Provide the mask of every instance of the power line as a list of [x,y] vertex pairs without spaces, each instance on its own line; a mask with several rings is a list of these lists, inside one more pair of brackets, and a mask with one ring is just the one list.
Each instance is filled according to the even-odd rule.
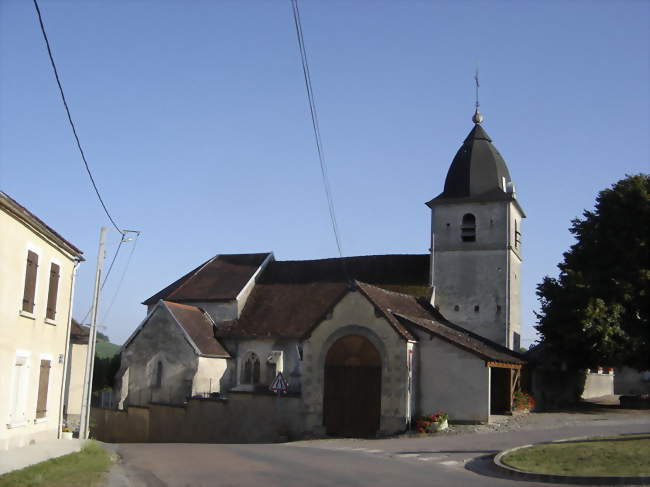
[[136,248],[140,232],[137,232],[135,240],[132,248],[127,260],[126,264],[119,281],[110,303],[106,311],[102,320],[102,324],[104,324],[111,310],[114,303],[119,292],[125,277],[130,264],[131,260]]
[[90,169],[73,121],[62,86],[49,41],[47,36],[39,6],[37,0],[33,0],[34,5],[37,13],[41,30],[47,49],[48,54],[55,77],[66,112],[68,120],[72,130],[78,149],[80,153],[87,173],[89,177],[95,192],[103,209],[111,223],[120,234],[124,235],[124,233],[118,226],[108,210],[102,198]]
[[305,43],[303,33],[298,4],[298,0],[291,0],[294,21],[298,42],[304,79],[310,111],[312,125],[324,188],[326,196],[331,223],[339,255],[342,259],[343,255],[342,246],[337,222],[335,214],[335,210],[332,192],[330,187],[320,131],[317,111],[315,101],[314,93],[312,85]]
[[[122,245],[125,241],[124,234],[121,234],[120,241],[117,247],[110,264],[106,274],[103,278],[100,290],[104,290],[103,289],[110,275],[118,255]],[[80,324],[84,324],[90,314],[92,308],[91,306],[86,313]]]

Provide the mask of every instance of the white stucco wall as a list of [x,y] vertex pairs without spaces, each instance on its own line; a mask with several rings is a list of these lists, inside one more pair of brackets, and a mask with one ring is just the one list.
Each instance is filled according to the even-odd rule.
[[[259,339],[224,340],[224,344],[231,349],[236,349],[235,367],[231,375],[231,387],[238,391],[251,391],[255,389],[266,389],[275,376],[267,360],[273,351],[282,351],[283,363],[283,368],[282,372],[289,385],[289,392],[301,392],[301,364],[298,351],[298,339],[282,339],[258,338]],[[254,353],[260,358],[260,383],[255,387],[254,385],[242,384],[242,376],[245,362],[250,353]]]
[[66,378],[66,387],[65,410],[67,415],[80,415],[83,391],[83,386],[87,353],[88,351],[88,344],[71,343],[69,348],[70,352],[68,360],[68,372]]
[[451,421],[488,422],[490,410],[490,370],[482,359],[439,338],[423,332],[417,332],[419,339],[417,346],[417,388],[416,395],[418,399],[417,416],[443,411],[448,413]]
[[[63,359],[67,352],[66,348],[72,295],[71,290],[75,258],[44,235],[24,224],[0,208],[0,392],[0,450],[28,445],[31,441],[57,438],[62,401],[64,370]],[[12,384],[17,354],[26,355],[28,371],[25,383],[26,393],[24,398],[25,416],[20,418],[10,417],[11,402],[15,394]],[[28,249],[38,254],[38,262],[34,311],[32,315],[21,312]],[[47,410],[45,418],[36,419],[36,409],[41,359],[50,360],[49,382],[47,400]],[[61,266],[55,320],[46,320],[50,268],[53,262]]]
[[228,368],[228,361],[232,359],[204,357],[199,357],[197,370],[193,381],[192,390],[192,394],[211,392],[221,392],[221,385]]
[[373,305],[358,290],[349,293],[335,306],[330,317],[321,322],[308,339],[304,341],[302,394],[305,407],[305,424],[307,430],[317,433],[323,433],[324,364],[327,352],[335,341],[346,335],[360,335],[369,339],[381,354],[382,362],[380,434],[396,433],[406,429],[409,416],[407,353],[407,343],[392,327],[385,318],[377,316]]

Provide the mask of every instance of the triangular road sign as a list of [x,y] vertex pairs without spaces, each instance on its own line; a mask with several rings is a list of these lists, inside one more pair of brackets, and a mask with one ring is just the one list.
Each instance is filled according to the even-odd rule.
[[278,393],[283,392],[281,393],[286,393],[288,389],[288,384],[286,380],[280,371],[276,376],[269,388],[272,391]]

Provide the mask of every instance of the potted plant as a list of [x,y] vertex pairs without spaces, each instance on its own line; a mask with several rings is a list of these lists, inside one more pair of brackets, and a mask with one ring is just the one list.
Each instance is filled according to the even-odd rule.
[[65,425],[62,429],[61,435],[61,439],[65,439],[69,440],[73,439],[73,432],[66,426]]
[[447,413],[440,411],[439,412],[418,418],[415,422],[415,429],[420,433],[433,433],[444,430],[448,428],[448,421],[449,417]]
[[516,411],[525,412],[529,412],[533,410],[535,406],[534,398],[530,395],[521,391],[516,391],[514,395],[513,402],[513,409]]

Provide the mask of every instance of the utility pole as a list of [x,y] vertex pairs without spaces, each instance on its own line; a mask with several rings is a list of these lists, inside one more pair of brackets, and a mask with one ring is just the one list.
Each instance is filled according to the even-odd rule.
[[85,372],[80,422],[79,439],[88,439],[89,433],[89,424],[91,404],[92,384],[94,365],[97,325],[97,319],[99,300],[101,276],[105,257],[105,245],[107,228],[102,226],[100,230],[99,247],[97,262],[91,316],[91,323],[89,335]]

